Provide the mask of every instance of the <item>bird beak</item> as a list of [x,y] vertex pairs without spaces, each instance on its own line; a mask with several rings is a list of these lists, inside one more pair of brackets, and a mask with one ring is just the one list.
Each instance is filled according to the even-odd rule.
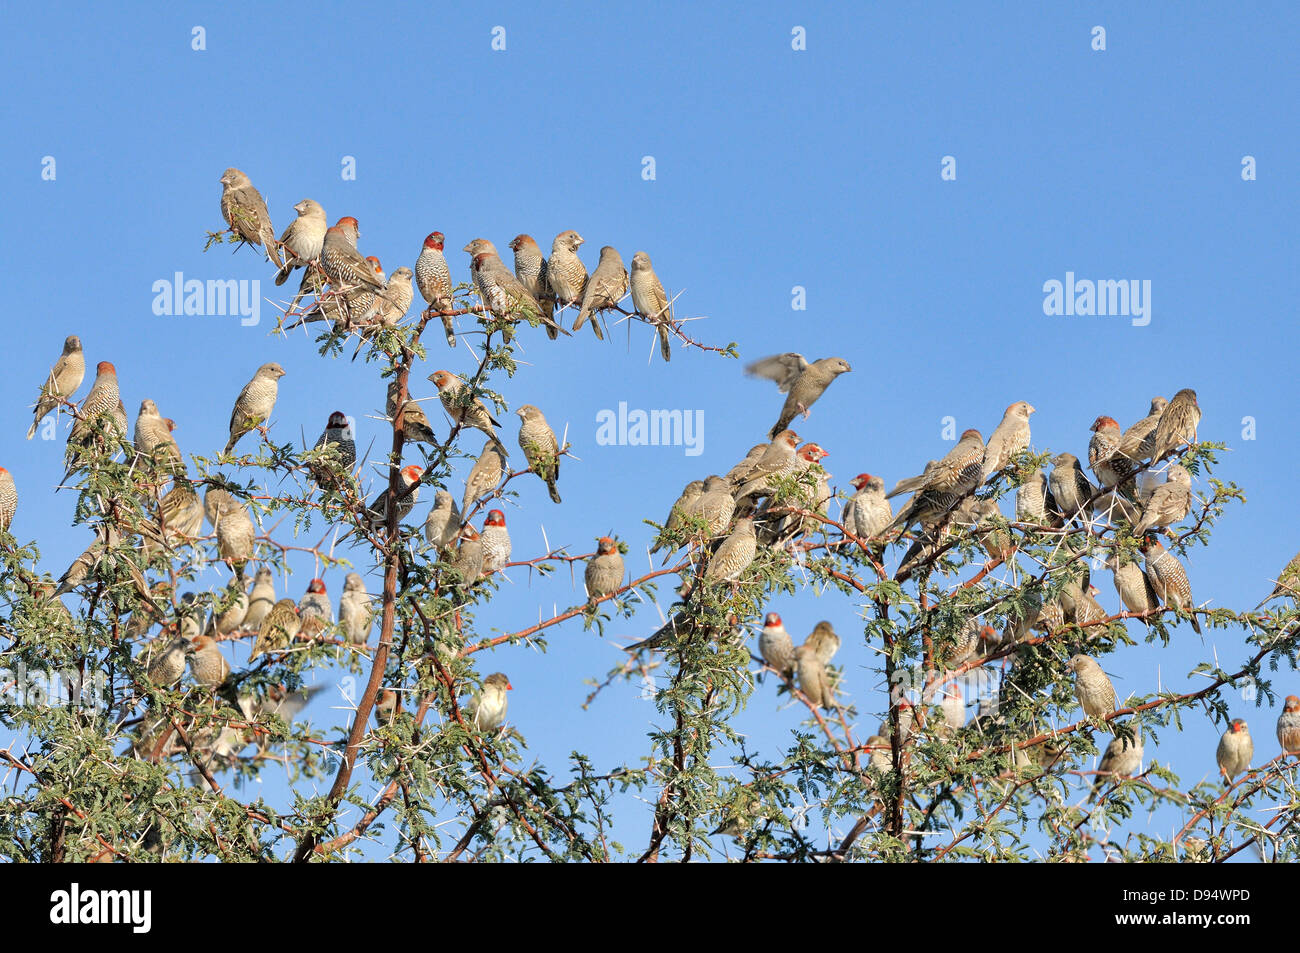
[[509,690],[513,690],[513,687],[511,683],[507,682],[506,689]]

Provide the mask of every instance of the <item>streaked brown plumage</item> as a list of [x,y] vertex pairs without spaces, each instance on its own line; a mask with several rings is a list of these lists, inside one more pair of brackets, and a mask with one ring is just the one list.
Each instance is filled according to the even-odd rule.
[[34,413],[34,420],[26,435],[29,440],[33,438],[41,421],[64,400],[70,401],[84,379],[85,369],[84,355],[79,337],[71,334],[65,340],[61,354],[42,385]]

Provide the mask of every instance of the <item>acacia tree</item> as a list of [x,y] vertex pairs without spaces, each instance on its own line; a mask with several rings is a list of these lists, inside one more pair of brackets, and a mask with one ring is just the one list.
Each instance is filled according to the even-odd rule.
[[[727,855],[745,860],[1227,859],[1251,847],[1269,859],[1294,859],[1295,762],[1278,756],[1227,782],[1181,786],[1175,767],[1150,759],[1135,777],[1098,774],[1092,760],[1111,737],[1153,743],[1194,711],[1227,722],[1226,693],[1250,678],[1262,704],[1276,702],[1267,673],[1295,664],[1295,607],[1268,614],[1168,607],[1086,619],[1071,600],[1104,558],[1138,559],[1131,521],[1110,508],[1060,524],[1010,521],[989,507],[974,521],[952,511],[922,531],[858,538],[818,496],[816,469],[778,481],[756,516],[765,531],[792,517],[797,532],[770,538],[738,579],[714,585],[703,578],[718,543],[703,517],[684,513],[671,529],[653,523],[672,558],[617,589],[500,635],[483,632],[478,615],[498,591],[498,574],[463,579],[453,549],[428,544],[415,511],[403,522],[396,506],[374,519],[357,469],[342,467],[336,448],[303,449],[267,430],[253,452],[177,460],[139,454],[111,418],[64,406],[92,435],[74,455],[75,523],[92,540],[66,604],[58,581],[38,570],[40,541],[3,540],[3,664],[10,686],[0,717],[23,741],[0,751],[8,776],[0,813],[0,856],[39,860],[347,860],[376,838],[393,860],[686,860]],[[222,489],[266,525],[251,563],[283,570],[292,554],[376,569],[384,582],[374,597],[377,639],[359,649],[330,627],[259,656],[214,689],[150,677],[159,653],[201,631],[240,599],[239,582],[203,591],[200,573],[221,560],[213,534],[177,532],[176,511]],[[542,646],[554,630],[640,623],[647,597],[670,576],[684,583],[669,625],[645,624],[647,640],[599,680],[593,694],[653,678],[658,720],[621,764],[596,764],[576,751],[566,765],[534,766],[512,730],[478,731],[464,705],[503,645]],[[477,365],[461,398],[511,410],[499,386],[514,373],[516,347],[541,318],[522,306],[493,317],[470,286],[459,286],[453,310],[416,312],[396,325],[368,327],[359,345],[376,370],[376,393],[395,385],[390,447],[375,454],[393,499],[408,496],[401,467],[420,463],[419,490],[453,489],[452,461],[475,454],[460,423],[430,447],[407,441],[404,412],[412,370],[426,358],[424,334],[432,318],[474,321]],[[890,703],[882,724],[850,703],[815,705],[791,674],[764,666],[748,635],[775,594],[854,601]],[[1131,695],[1109,714],[1081,717],[1066,661],[1080,651],[1106,662],[1139,640],[1162,641],[1192,612],[1207,625],[1241,630],[1244,658],[1199,665],[1206,684],[1196,692]],[[1203,544],[1241,490],[1210,477],[1221,443],[1190,445],[1181,460],[1209,489],[1167,544],[1176,556]],[[733,725],[760,686],[772,687],[805,714],[781,759],[756,756]],[[310,673],[341,669],[363,680],[345,730],[326,734],[293,714]],[[346,312],[350,288],[322,290],[287,311],[281,330],[324,319],[319,359],[339,360],[360,332]],[[249,792],[270,763],[329,788],[278,806]],[[1025,451],[977,496],[995,502],[1035,476],[1050,455]],[[543,574],[593,557],[557,548],[513,563]],[[614,841],[615,811],[644,811],[647,835],[637,844]],[[1153,833],[1143,820],[1161,806],[1185,820],[1173,838]],[[526,471],[515,470],[461,516],[471,524]],[[941,701],[960,693],[967,707],[959,728],[941,715]],[[1243,809],[1271,801],[1282,808],[1261,825]],[[237,627],[217,640],[251,644],[258,632]],[[736,355],[695,341],[675,325],[678,345]],[[351,549],[325,543],[342,528],[353,534]],[[838,689],[863,676],[830,667]],[[401,700],[376,718],[386,688]],[[48,692],[48,673],[58,674],[64,691]]]

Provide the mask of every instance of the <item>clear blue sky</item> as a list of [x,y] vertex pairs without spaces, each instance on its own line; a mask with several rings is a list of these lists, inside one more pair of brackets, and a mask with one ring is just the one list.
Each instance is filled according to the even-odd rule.
[[[81,335],[88,363],[114,361],[130,416],[146,396],[177,421],[183,451],[210,454],[222,447],[231,401],[259,363],[284,365],[275,435],[315,437],[334,408],[358,418],[362,447],[379,434],[383,391],[372,366],[320,360],[309,337],[279,339],[230,317],[155,317],[152,284],[167,277],[260,279],[271,296],[271,269],[248,249],[203,251],[204,231],[219,229],[220,172],[237,165],[265,195],[278,233],[304,196],[361,221],[363,253],[411,266],[428,231],[445,231],[455,277],[467,278],[466,240],[531,232],[545,247],[562,228],[578,228],[589,268],[602,244],[648,253],[705,342],[739,341],[743,360],[785,350],[844,356],[852,365],[798,430],[832,451],[827,463],[839,487],[864,469],[893,482],[942,451],[941,418],[990,432],[1012,400],[1034,403],[1034,446],[1085,455],[1092,419],[1105,412],[1127,427],[1156,395],[1194,386],[1204,412],[1201,437],[1230,443],[1216,476],[1241,483],[1249,496],[1187,565],[1198,602],[1250,607],[1298,545],[1293,533],[1297,384],[1294,372],[1297,50],[1300,15],[1287,3],[1134,9],[1129,4],[810,7],[761,2],[714,12],[699,4],[637,6],[500,4],[467,12],[415,3],[345,14],[319,5],[194,4],[137,11],[55,4],[11,10],[1,75],[7,92],[3,250],[9,270],[0,462],[14,473],[22,499],[13,532],[42,540],[43,566],[57,576],[89,539],[70,524],[74,494],[52,492],[62,473],[63,440],[24,442],[29,403],[67,333]],[[554,344],[529,334],[525,367],[501,388],[512,405],[537,403],[583,461],[565,463],[560,508],[531,480],[509,516],[517,556],[541,553],[543,536],[582,549],[611,528],[631,544],[631,568],[645,570],[646,516],[660,520],[685,481],[725,470],[766,433],[781,403],[773,386],[742,377],[740,363],[679,348],[670,365],[647,364],[652,335],[640,325],[600,345],[586,334]],[[584,712],[585,678],[599,676],[659,620],[652,608],[598,638],[572,623],[552,632],[548,654],[512,647],[479,664],[512,677],[510,717],[536,758],[559,771],[573,748],[607,768],[640,754],[653,708],[632,685],[615,687]],[[1207,631],[1204,644],[1183,624],[1169,649],[1132,649],[1109,662],[1121,692],[1183,686],[1197,661],[1243,657],[1238,631]],[[827,617],[849,638],[840,656],[864,736],[885,704],[849,598],[804,596],[772,605],[798,634]],[[705,410],[704,455],[688,458],[680,448],[595,446],[595,415],[619,404]],[[1066,275],[1152,281],[1152,319],[1044,316],[1042,284]],[[565,572],[531,586],[520,572],[480,619],[507,632],[578,598]],[[1217,728],[1193,716],[1146,752],[1193,780],[1212,772]],[[800,715],[777,706],[769,683],[740,718],[754,748],[776,758]],[[433,336],[415,395],[433,394],[422,376],[441,366],[466,373],[472,357]],[[1240,703],[1262,757],[1272,757],[1275,712]],[[643,843],[649,821],[635,804],[619,833]],[[313,573],[304,563],[286,586],[296,599]],[[1099,574],[1103,605],[1117,608],[1108,572]],[[341,716],[319,700],[309,713],[324,724]],[[941,157],[956,157],[957,180],[941,181]],[[791,310],[792,287],[806,287],[807,311]],[[807,50],[791,50],[793,26],[807,28]],[[356,157],[356,181],[340,178],[342,157]],[[1245,155],[1258,160],[1258,180],[1242,181]],[[206,51],[191,50],[193,26],[206,28]],[[1093,26],[1105,26],[1107,50],[1091,49]],[[657,179],[642,180],[642,157],[654,156]],[[506,28],[506,51],[490,48],[496,25]],[[1241,440],[1245,416],[1256,419],[1257,440]],[[43,156],[57,162],[54,182],[41,179]]]

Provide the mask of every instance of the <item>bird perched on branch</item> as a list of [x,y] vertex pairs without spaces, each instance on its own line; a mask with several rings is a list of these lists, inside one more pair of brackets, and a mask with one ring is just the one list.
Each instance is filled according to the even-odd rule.
[[479,238],[472,241],[462,249],[471,255],[471,276],[484,304],[493,317],[542,323],[559,334],[562,330],[516,276],[506,268],[493,244],[488,240]]
[[284,267],[265,200],[246,174],[233,167],[225,170],[219,180],[223,187],[220,206],[223,219],[243,243],[261,247],[277,268]]
[[514,688],[504,673],[497,672],[487,676],[481,689],[465,707],[465,715],[476,730],[483,732],[490,732],[498,730],[504,722],[508,707],[508,698],[506,693]]
[[265,433],[265,425],[274,409],[278,394],[278,380],[287,373],[278,363],[270,362],[259,367],[252,379],[245,385],[238,396],[232,411],[229,427],[229,439],[223,453],[230,454],[241,437],[256,427]]
[[671,345],[668,330],[674,326],[670,302],[647,254],[637,250],[631,261],[630,289],[634,306],[639,314],[656,329],[660,344],[661,357],[667,362],[671,360]]
[[794,648],[791,636],[786,629],[779,614],[770,611],[764,618],[764,624],[759,634],[758,643],[760,654],[766,664],[788,679],[792,677],[794,670]]
[[590,318],[596,338],[603,340],[603,333],[600,326],[599,315],[604,311],[617,308],[619,302],[628,291],[629,281],[628,273],[617,250],[611,246],[603,246],[600,251],[600,257],[596,268],[587,280],[578,315],[572,329],[577,332]]
[[1222,736],[1216,751],[1216,761],[1221,774],[1225,777],[1227,783],[1231,783],[1235,776],[1248,770],[1254,754],[1253,742],[1246,722],[1239,718],[1232,721]]
[[541,306],[548,337],[553,340],[558,337],[558,330],[553,321],[555,298],[549,284],[547,270],[548,264],[535,240],[528,234],[519,234],[508,244],[514,253],[514,274],[523,286]]
[[1154,464],[1159,462],[1185,444],[1192,444],[1196,442],[1201,413],[1195,391],[1188,387],[1177,392],[1161,414],[1152,439],[1151,459]]
[[773,439],[798,415],[809,416],[811,407],[840,374],[852,371],[848,362],[839,357],[826,357],[810,363],[799,353],[788,352],[760,359],[745,367],[746,374],[771,380],[778,385],[779,391],[788,395],[778,419],[768,434]]
[[1283,751],[1288,754],[1300,753],[1300,697],[1293,695],[1288,695],[1284,702],[1284,710],[1277,720],[1276,733],[1280,745]]
[[1115,710],[1116,694],[1112,682],[1096,661],[1089,656],[1078,654],[1070,658],[1066,667],[1075,673],[1075,692],[1081,706],[1087,716],[1096,717],[1109,714]]
[[1165,528],[1187,517],[1192,501],[1190,472],[1184,467],[1176,464],[1169,466],[1166,482],[1157,486],[1143,509],[1141,519],[1133,528],[1133,535],[1139,538],[1153,529]]
[[575,230],[565,230],[557,235],[553,241],[551,256],[547,262],[547,280],[558,307],[579,306],[583,299],[588,279],[587,270],[577,255],[577,250],[585,241]]
[[280,239],[280,244],[284,252],[284,263],[275,276],[274,285],[282,286],[295,269],[308,268],[314,263],[319,261],[328,224],[325,211],[321,205],[312,199],[303,199],[293,207],[299,216],[288,225]]
[[1139,771],[1144,754],[1144,748],[1141,735],[1135,731],[1132,737],[1114,737],[1108,745],[1098,765],[1097,776],[1094,782],[1090,799],[1095,798],[1104,782],[1108,779],[1130,777]]
[[[941,460],[928,466],[920,478],[915,495],[892,521],[887,529],[901,527],[905,529],[914,522],[920,522],[924,528],[935,524],[978,486],[986,447],[978,430],[968,429],[962,433],[960,440]],[[904,482],[915,485],[912,481],[904,481],[887,496],[897,495]]]
[[1195,606],[1186,570],[1174,555],[1166,550],[1154,534],[1144,536],[1139,548],[1146,556],[1146,573],[1157,596],[1167,605],[1181,611],[1188,611],[1194,631],[1201,635],[1201,628],[1194,612]]
[[615,593],[622,585],[625,572],[624,561],[616,540],[610,537],[601,537],[598,541],[596,554],[587,562],[584,577],[584,582],[589,602]]
[[856,492],[846,503],[841,520],[846,532],[865,543],[882,532],[890,523],[893,517],[892,506],[886,498],[883,479],[863,472],[850,481]]
[[524,404],[515,411],[522,421],[517,439],[531,470],[545,482],[552,502],[559,504],[561,500],[556,484],[559,472],[559,445],[555,435],[542,412],[534,405]]
[[[445,236],[439,231],[434,231],[425,238],[415,268],[416,284],[430,311],[444,313],[455,309],[454,287],[444,252]],[[451,315],[440,314],[447,342],[452,347],[456,346],[457,340],[454,328],[454,319]]]
[[349,572],[345,578],[344,590],[339,602],[339,620],[349,644],[364,646],[367,642],[374,614],[370,596],[367,591],[363,577],[358,572]]
[[1015,455],[1028,449],[1030,444],[1030,428],[1029,417],[1036,409],[1026,401],[1019,401],[1006,408],[1003,418],[991,435],[985,446],[985,454],[981,470],[980,482],[984,482],[1007,467]]
[[338,487],[339,483],[338,473],[349,474],[356,461],[355,437],[352,423],[343,412],[335,411],[330,416],[325,429],[312,450],[324,450],[331,447],[337,455],[337,460],[332,460],[327,463],[310,464],[309,471],[312,479],[320,489],[333,489]]
[[502,425],[492,417],[482,400],[472,396],[463,380],[445,370],[437,370],[427,378],[438,387],[440,400],[452,421],[464,428],[478,429],[496,441],[502,456],[507,456],[506,450],[499,440],[496,429]]
[[42,420],[62,402],[70,399],[84,380],[85,368],[84,355],[79,337],[71,334],[65,340],[61,354],[42,385],[34,413],[34,420],[26,435],[28,440],[33,438]]

